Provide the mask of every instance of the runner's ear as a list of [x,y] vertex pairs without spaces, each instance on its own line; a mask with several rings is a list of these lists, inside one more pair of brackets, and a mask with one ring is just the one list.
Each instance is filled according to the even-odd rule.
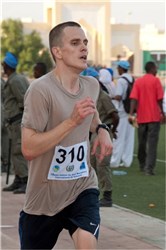
[[57,59],[61,59],[62,57],[62,55],[60,47],[53,47],[52,50],[52,52],[55,58]]

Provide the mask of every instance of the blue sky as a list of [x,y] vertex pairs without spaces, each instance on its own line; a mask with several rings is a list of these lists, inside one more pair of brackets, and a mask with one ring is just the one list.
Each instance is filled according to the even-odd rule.
[[[130,1],[120,0],[122,1],[114,0],[111,3],[111,10],[112,18],[115,18],[116,23],[124,23],[139,24],[143,26],[147,24],[154,24],[159,29],[164,30],[166,21],[165,14],[165,0],[155,0],[157,1],[150,0],[142,1],[144,0],[136,1],[137,0]],[[16,18],[31,18],[35,21],[42,22],[43,20],[43,2],[48,0],[22,0],[1,0],[1,6],[2,14],[1,12],[2,19],[11,18],[15,19]]]

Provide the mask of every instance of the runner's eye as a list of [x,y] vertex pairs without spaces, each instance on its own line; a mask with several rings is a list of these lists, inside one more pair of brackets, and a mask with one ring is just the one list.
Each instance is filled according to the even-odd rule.
[[74,46],[77,46],[78,44],[78,42],[77,41],[73,41],[71,44]]

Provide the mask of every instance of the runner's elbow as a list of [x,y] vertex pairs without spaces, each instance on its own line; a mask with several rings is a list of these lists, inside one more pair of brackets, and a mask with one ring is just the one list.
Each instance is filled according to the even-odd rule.
[[35,157],[33,150],[24,146],[23,144],[22,146],[22,153],[24,157],[27,161],[30,161],[34,159]]

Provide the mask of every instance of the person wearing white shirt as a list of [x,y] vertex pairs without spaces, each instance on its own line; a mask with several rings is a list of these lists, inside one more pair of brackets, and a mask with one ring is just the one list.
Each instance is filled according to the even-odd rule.
[[120,118],[118,127],[117,128],[117,137],[118,138],[113,141],[113,151],[110,163],[110,166],[113,168],[121,166],[130,167],[132,163],[133,159],[134,143],[134,128],[128,121],[128,112],[127,114],[124,108],[123,101],[125,98],[128,85],[128,82],[123,78],[121,77],[126,77],[131,83],[132,81],[132,77],[128,72],[130,65],[128,61],[119,61],[117,65],[118,65],[117,69],[120,76],[120,77],[117,81],[116,89],[115,91],[114,104],[118,112]]

